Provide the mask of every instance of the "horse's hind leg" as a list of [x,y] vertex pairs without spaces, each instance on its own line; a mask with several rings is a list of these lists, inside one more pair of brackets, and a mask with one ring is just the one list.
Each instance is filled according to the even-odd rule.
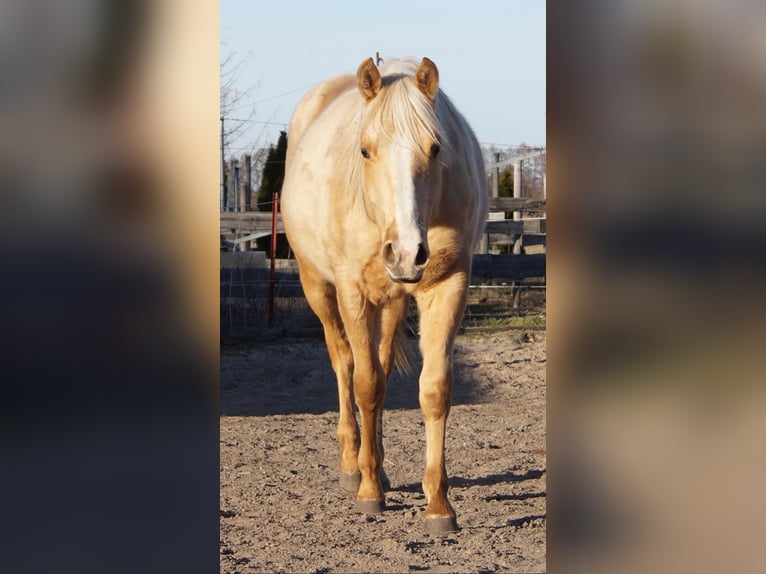
[[352,386],[353,358],[338,309],[335,287],[320,277],[309,264],[305,263],[298,259],[301,280],[306,297],[311,307],[322,323],[327,347],[337,380],[339,400],[339,417],[337,429],[337,435],[340,453],[340,485],[342,489],[356,495],[361,479],[358,464],[359,440],[359,431],[354,413]]
[[[394,366],[407,367],[407,357],[403,347],[406,343],[406,339],[400,329],[401,323],[406,313],[409,297],[404,297],[390,301],[381,311],[380,330],[379,356],[387,381]],[[381,483],[384,490],[389,490],[391,485],[384,469],[385,454],[383,442],[383,424],[382,419],[383,409],[381,408],[378,413],[377,430],[377,441],[381,460],[380,475]]]
[[457,530],[456,514],[447,497],[449,487],[444,457],[446,424],[450,409],[453,383],[452,360],[454,340],[464,310],[467,287],[467,277],[460,273],[450,277],[437,287],[416,295],[420,316],[420,346],[423,358],[423,367],[419,382],[419,399],[425,422],[427,447],[426,464],[423,487],[428,504],[425,512],[427,531],[435,534]]

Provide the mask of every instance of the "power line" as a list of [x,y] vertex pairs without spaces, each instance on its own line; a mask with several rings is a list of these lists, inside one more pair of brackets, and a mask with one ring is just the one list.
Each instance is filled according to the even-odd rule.
[[547,149],[545,146],[531,146],[524,144],[505,144],[490,142],[478,142],[482,146],[491,146],[511,148],[518,148],[522,147],[531,151],[539,151]]
[[298,88],[279,94],[263,99],[250,103],[244,104],[237,106],[233,107],[230,111],[236,110],[257,105],[257,104],[269,101],[307,89],[315,85],[317,83],[314,82],[305,86]]
[[269,125],[273,125],[286,126],[289,124],[286,122],[278,122],[266,121],[250,119],[236,118],[228,117],[224,117],[223,120],[233,121],[246,122],[264,124]]
[[259,145],[242,145],[236,146],[226,145],[227,149],[234,150],[254,150],[252,151],[261,150],[268,150],[270,146],[266,145],[266,146],[262,145],[258,146]]
[[254,102],[253,105],[264,102],[272,100],[304,90],[309,88],[315,85],[315,82],[302,87],[267,98]]

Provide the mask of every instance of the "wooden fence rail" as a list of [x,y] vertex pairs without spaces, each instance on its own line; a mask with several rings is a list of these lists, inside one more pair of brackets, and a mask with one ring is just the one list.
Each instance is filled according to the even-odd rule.
[[[220,231],[228,234],[235,230],[245,235],[252,234],[271,233],[271,212],[250,211],[248,212],[220,212]],[[501,198],[489,198],[489,210],[523,211],[544,213],[546,208],[546,201],[536,199],[499,197]],[[282,223],[281,214],[278,214],[278,233],[283,233],[284,229]]]
[[[475,254],[473,261],[473,276],[479,280],[508,279],[516,282],[529,278],[545,278],[545,248],[546,220],[544,216],[533,218],[488,220],[485,227],[486,239],[495,236],[494,244],[500,246],[512,244],[523,235],[527,246],[531,244],[538,248],[527,248],[525,254],[506,255],[492,254]],[[243,243],[249,246],[254,240],[271,234],[272,213],[251,211],[247,212],[221,212],[220,217],[220,228],[222,247],[237,249]],[[263,277],[260,269],[231,269],[221,267],[221,296],[260,296],[263,282],[268,283],[268,277]],[[524,198],[490,198],[490,210],[520,211],[545,213],[546,200]],[[300,295],[300,288],[297,284],[297,274],[285,270],[278,276],[277,287],[283,287],[286,296]],[[285,233],[280,214],[277,220],[277,233]]]
[[489,197],[489,206],[490,210],[524,211],[531,212],[537,212],[544,213],[546,210],[546,200],[527,198],[499,197]]

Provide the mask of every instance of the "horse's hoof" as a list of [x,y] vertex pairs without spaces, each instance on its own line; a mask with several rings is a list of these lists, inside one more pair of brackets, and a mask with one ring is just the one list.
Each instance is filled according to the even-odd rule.
[[449,516],[438,516],[436,517],[429,517],[425,519],[427,533],[433,535],[440,535],[460,530],[459,529],[457,523],[456,518]]
[[360,513],[371,514],[377,514],[382,513],[384,508],[385,504],[383,500],[376,500],[357,500],[355,506],[355,510]]
[[348,473],[341,470],[339,479],[340,489],[353,495],[357,494],[361,481],[361,472]]
[[381,469],[379,474],[381,483],[381,485],[384,491],[390,491],[391,489],[391,484],[390,480],[383,469]]

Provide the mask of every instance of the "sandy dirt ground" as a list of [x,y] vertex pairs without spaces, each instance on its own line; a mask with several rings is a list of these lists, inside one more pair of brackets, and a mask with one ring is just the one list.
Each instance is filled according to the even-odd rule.
[[426,507],[421,485],[425,452],[424,426],[417,402],[417,376],[393,375],[388,390],[384,420],[385,469],[391,482],[384,513],[372,516],[353,513],[353,499],[339,488],[336,444],[337,398],[334,375],[323,342],[318,339],[290,339],[225,347],[221,351],[220,492],[221,573],[277,572],[545,572],[546,547],[545,331],[509,332],[460,336],[456,345],[453,408],[449,419],[446,458],[451,487],[449,495],[458,515],[460,531],[442,536],[426,535],[422,513]]

